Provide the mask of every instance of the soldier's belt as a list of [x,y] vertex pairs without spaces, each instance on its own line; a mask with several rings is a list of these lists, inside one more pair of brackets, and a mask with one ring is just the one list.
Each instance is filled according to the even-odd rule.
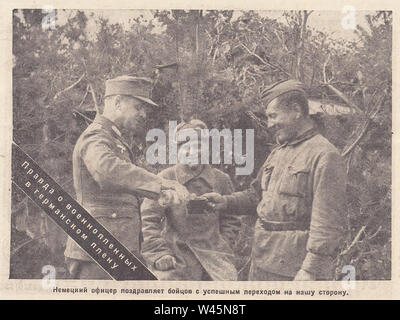
[[269,221],[259,218],[260,224],[263,228],[264,230],[269,231],[291,231],[300,230],[302,231],[309,230],[309,222],[291,221]]

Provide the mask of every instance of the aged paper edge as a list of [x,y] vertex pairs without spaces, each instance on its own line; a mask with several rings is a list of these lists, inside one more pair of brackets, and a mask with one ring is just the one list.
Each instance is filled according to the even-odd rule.
[[[398,57],[395,53],[399,50],[397,33],[399,22],[398,10],[400,3],[394,0],[354,1],[320,1],[316,0],[300,1],[281,0],[267,1],[239,1],[225,0],[216,2],[211,0],[195,1],[171,1],[143,0],[135,1],[134,6],[131,1],[112,0],[102,1],[87,0],[83,2],[75,0],[68,1],[18,0],[11,2],[1,2],[0,7],[1,20],[0,25],[0,53],[1,75],[0,96],[2,97],[3,111],[0,121],[0,201],[1,205],[0,224],[0,299],[155,299],[230,299],[234,300],[259,299],[400,299],[400,290],[399,265],[400,259],[399,240],[399,219],[395,213],[399,207],[398,200],[399,190],[398,186],[399,166],[394,165],[400,160],[397,144],[399,139],[395,133],[400,123],[398,107],[393,104],[392,123],[393,136],[392,145],[392,191],[393,195],[392,212],[392,279],[387,281],[357,281],[354,289],[347,289],[348,296],[331,295],[316,295],[312,296],[296,295],[244,295],[243,290],[280,290],[281,294],[285,290],[322,291],[343,291],[342,282],[250,282],[246,281],[232,282],[160,281],[128,281],[124,282],[106,281],[56,280],[56,287],[75,289],[86,288],[88,293],[63,293],[55,292],[51,289],[43,289],[41,280],[9,280],[10,230],[11,217],[10,212],[12,117],[12,10],[16,8],[41,8],[48,4],[56,8],[71,9],[167,9],[175,8],[194,9],[277,10],[303,9],[314,10],[336,10],[340,12],[345,5],[352,5],[358,10],[393,10],[393,48],[392,63],[393,79],[392,86],[394,102],[399,100],[397,85],[399,77],[398,66]],[[141,290],[164,289],[164,294],[131,294],[121,293],[121,289],[137,289]],[[212,294],[212,290],[241,290],[241,294]],[[169,289],[179,292],[168,294]],[[183,293],[192,290],[192,294]]]

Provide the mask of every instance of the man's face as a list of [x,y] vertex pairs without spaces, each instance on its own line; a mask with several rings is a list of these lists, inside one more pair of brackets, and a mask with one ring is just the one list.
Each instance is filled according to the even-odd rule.
[[145,124],[148,105],[147,107],[144,102],[129,96],[121,97],[120,104],[120,109],[121,121],[124,128],[131,131],[135,132],[139,132],[145,130]]
[[289,141],[296,137],[297,131],[297,124],[299,116],[299,112],[297,109],[290,106],[284,106],[280,103],[278,97],[269,103],[266,109],[266,114],[268,123],[268,127],[278,140],[281,143]]
[[178,162],[182,164],[186,165],[190,168],[193,169],[197,168],[200,164],[200,155],[201,149],[200,140],[194,140],[196,141],[192,141],[181,144],[178,149]]

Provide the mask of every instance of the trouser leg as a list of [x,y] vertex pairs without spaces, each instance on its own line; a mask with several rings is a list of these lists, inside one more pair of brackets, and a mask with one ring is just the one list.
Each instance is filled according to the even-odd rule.
[[294,277],[290,277],[273,273],[264,270],[256,266],[252,260],[249,272],[248,280],[251,281],[292,281]]
[[94,262],[90,261],[84,261],[75,259],[71,259],[67,258],[66,262],[70,275],[72,279],[100,280],[108,280],[112,279],[103,269]]
[[213,280],[208,273],[202,266],[201,269],[202,267],[202,272],[201,281],[211,281]]

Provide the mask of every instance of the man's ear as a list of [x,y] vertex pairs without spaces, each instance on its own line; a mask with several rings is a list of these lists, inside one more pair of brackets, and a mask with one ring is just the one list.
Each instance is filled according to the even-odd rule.
[[115,109],[118,110],[121,108],[121,97],[120,95],[116,95],[114,102]]
[[300,119],[303,116],[301,107],[300,106],[298,103],[294,103],[293,105],[293,109],[296,113],[296,119]]

